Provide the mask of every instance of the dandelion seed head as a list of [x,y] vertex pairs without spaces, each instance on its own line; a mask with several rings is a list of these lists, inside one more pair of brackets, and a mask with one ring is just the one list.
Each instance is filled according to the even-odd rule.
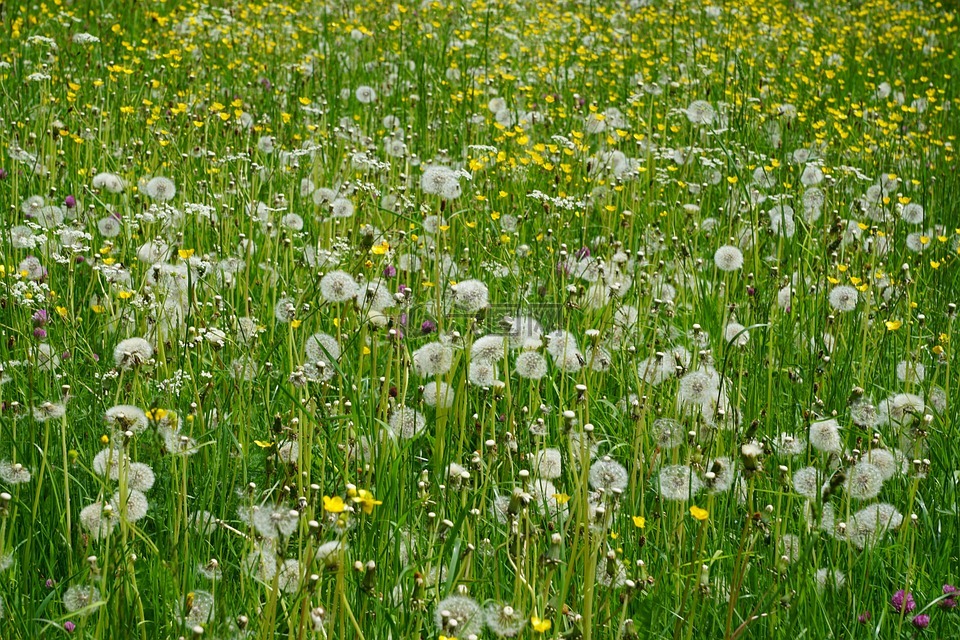
[[900,393],[883,400],[878,408],[879,417],[878,424],[888,424],[900,428],[910,426],[916,422],[925,412],[926,406],[924,399],[919,395],[908,393]]
[[[261,545],[256,548],[247,554],[242,563],[242,567],[245,573],[258,580],[265,583],[272,581],[278,569],[277,560],[276,555],[268,548]],[[321,559],[318,547],[317,556],[318,560]]]
[[131,431],[135,433],[140,433],[146,430],[148,426],[148,421],[145,412],[136,406],[123,404],[113,406],[106,410],[104,416],[105,422],[115,430],[119,432]]
[[92,181],[92,188],[103,190],[114,194],[123,192],[125,188],[125,184],[122,178],[112,173],[102,172],[95,175]]
[[450,287],[452,304],[458,310],[467,313],[475,313],[489,306],[489,294],[487,286],[482,282],[478,280],[464,280]]
[[105,508],[103,503],[97,502],[84,507],[80,512],[79,519],[81,524],[87,531],[91,539],[98,540],[110,535],[119,523],[119,515],[111,506],[107,505],[110,508]]
[[210,621],[215,609],[215,602],[214,597],[210,592],[199,590],[192,591],[193,596],[189,610],[184,612],[182,618],[185,625],[189,628],[205,625]]
[[875,448],[867,452],[864,456],[864,461],[877,468],[881,474],[882,480],[886,481],[896,475],[901,471],[899,462],[895,454],[887,449]]
[[686,431],[680,422],[671,418],[659,418],[652,423],[651,430],[651,434],[657,447],[664,450],[669,450],[678,447],[684,440],[686,436]]
[[590,486],[597,490],[601,489],[607,492],[618,491],[622,491],[627,488],[629,481],[629,475],[626,469],[623,465],[609,457],[605,457],[599,460],[594,461],[590,468],[589,475]]
[[497,637],[506,638],[510,638],[518,636],[525,626],[527,619],[524,613],[507,604],[490,603],[485,609],[484,620],[488,629]]
[[[111,499],[110,504],[114,512],[122,515],[130,522],[137,522],[146,516],[148,511],[149,505],[148,501],[144,493],[135,489],[129,489],[126,496],[125,505],[121,501],[121,496],[119,492],[116,492]],[[126,508],[125,512],[121,509],[122,505]]]
[[327,302],[339,303],[355,298],[359,291],[359,286],[353,276],[344,271],[338,270],[325,274],[321,279],[319,284],[321,295]]
[[298,463],[300,450],[299,443],[295,440],[288,440],[278,447],[277,451],[277,455],[280,460],[286,464],[295,465]]
[[146,184],[143,192],[152,199],[162,202],[171,201],[175,196],[177,191],[174,182],[168,178],[160,176],[156,176],[149,180]]
[[553,480],[559,477],[562,471],[562,456],[560,450],[555,448],[548,448],[537,452],[533,467],[538,477],[549,480]]
[[298,559],[291,558],[283,561],[279,566],[277,578],[280,591],[287,594],[295,593],[300,587],[302,580],[303,569]]
[[806,444],[804,440],[788,433],[781,432],[774,441],[773,445],[775,450],[779,455],[786,456],[793,456],[802,455],[806,450]]
[[802,547],[800,539],[797,535],[788,533],[781,536],[779,543],[779,551],[782,557],[786,559],[787,563],[791,564],[795,562],[799,559]]
[[[836,520],[835,511],[833,506],[830,502],[823,503],[819,499],[815,500],[808,500],[804,506],[804,518],[808,527],[812,529],[818,529],[832,535],[836,533]],[[815,509],[815,505],[819,505],[820,508],[819,517]]]
[[446,343],[437,341],[428,343],[416,350],[412,357],[413,366],[418,375],[422,377],[432,377],[446,374],[450,369],[452,365],[454,352],[452,347]]
[[468,380],[472,385],[491,388],[497,385],[496,373],[494,365],[488,361],[478,360],[480,361],[471,361],[468,367]]
[[[76,613],[100,601],[100,591],[94,586],[89,586],[75,585],[68,588],[64,593],[62,598],[64,609],[70,613]],[[86,611],[81,615],[89,615],[92,611]]]
[[356,301],[357,305],[360,309],[372,312],[382,312],[396,305],[396,301],[384,280],[374,280],[361,285],[356,296]]
[[713,460],[709,461],[705,468],[712,476],[704,481],[704,485],[710,494],[717,494],[729,491],[733,488],[736,476],[733,461],[727,457],[720,457]]
[[858,426],[871,429],[879,425],[881,418],[876,407],[868,400],[861,399],[853,403],[849,406],[849,412],[851,421]]
[[685,111],[686,116],[690,122],[695,125],[709,126],[713,124],[716,118],[716,111],[712,105],[708,102],[703,100],[695,100],[690,103]]
[[208,536],[215,532],[217,528],[216,519],[210,512],[203,510],[190,513],[187,522],[192,530],[202,535]]
[[690,499],[700,492],[702,488],[702,482],[698,475],[687,465],[666,465],[659,471],[659,489],[662,499],[670,501],[684,501]]
[[120,464],[130,465],[129,457],[119,448],[106,448],[97,453],[92,462],[92,467],[95,473],[101,476],[107,476],[113,480],[117,480],[119,477]]
[[0,463],[0,480],[9,485],[16,485],[29,483],[32,477],[31,472],[22,463],[15,463],[5,460]]
[[903,206],[900,212],[901,219],[906,223],[915,225],[922,224],[924,217],[924,208],[919,204],[911,202]]
[[470,356],[472,361],[491,363],[503,359],[505,352],[505,340],[503,336],[491,334],[479,338],[472,343]]
[[625,567],[623,561],[618,558],[605,555],[601,559],[597,566],[596,577],[599,584],[608,589],[619,589],[626,585],[627,577],[627,572]]
[[797,493],[811,500],[819,499],[823,482],[823,476],[817,468],[810,466],[796,470],[793,475],[792,481],[794,489]]
[[845,584],[845,576],[841,571],[827,568],[821,568],[815,573],[814,578],[816,584],[819,591],[823,592],[829,589],[840,590]]
[[855,310],[858,300],[858,291],[853,287],[845,285],[840,285],[834,287],[830,292],[828,297],[830,306],[837,311],[844,313]]
[[[461,595],[451,595],[437,603],[434,614],[434,619],[437,627],[441,632],[455,630],[457,636],[465,638],[471,635],[479,636],[483,630],[484,622],[484,616],[481,608],[473,598]],[[455,619],[456,624],[451,627],[448,622]]]
[[883,473],[879,468],[869,462],[861,461],[854,465],[847,473],[846,488],[852,498],[860,500],[865,500],[874,498],[879,494],[882,488],[883,480]]
[[838,422],[834,419],[826,419],[813,422],[810,426],[808,434],[809,441],[812,446],[819,451],[826,453],[838,453],[842,451],[842,441],[840,435],[840,428]]
[[716,400],[720,390],[720,376],[713,370],[699,370],[689,372],[681,378],[678,396],[678,401],[681,406],[700,405]]
[[551,516],[557,513],[566,511],[567,505],[561,505],[556,498],[559,492],[554,483],[548,480],[540,478],[533,481],[530,486],[530,493],[535,504],[543,514]]
[[724,245],[717,249],[714,255],[714,263],[719,270],[726,272],[736,271],[742,268],[744,261],[744,256],[740,249],[731,245]]
[[362,104],[370,104],[376,101],[377,97],[376,91],[372,87],[365,85],[361,85],[354,91],[355,99]]
[[306,340],[305,347],[306,355],[310,362],[317,363],[322,362],[328,365],[339,361],[341,354],[341,349],[340,345],[334,337],[321,331],[312,335]]
[[445,191],[451,189],[451,184],[459,182],[459,176],[455,171],[443,166],[436,165],[427,167],[421,177],[420,185],[422,190],[427,194],[438,195],[443,195]]
[[330,212],[332,217],[336,219],[344,219],[353,217],[355,210],[353,202],[346,198],[340,197],[333,200],[330,204]]
[[144,463],[138,462],[134,462],[129,465],[127,472],[127,483],[129,488],[141,492],[149,491],[155,483],[155,474],[150,466]]
[[922,363],[904,360],[899,362],[896,367],[896,374],[899,381],[909,384],[918,384],[923,382],[925,378],[925,367]]
[[185,457],[194,455],[198,450],[198,444],[195,439],[177,430],[171,429],[166,429],[161,431],[165,450],[170,454]]
[[423,392],[424,403],[430,406],[439,409],[447,410],[452,407],[455,395],[451,386],[444,382],[432,381],[424,385]]
[[115,364],[119,369],[130,370],[145,363],[153,357],[154,351],[152,345],[145,339],[138,337],[133,337],[124,340],[117,344],[113,352],[113,356]]
[[45,402],[33,408],[33,416],[36,421],[41,422],[46,422],[52,420],[58,420],[62,418],[66,415],[66,405],[62,403]]
[[392,435],[399,438],[408,439],[414,438],[421,433],[426,426],[426,419],[421,413],[409,407],[403,406],[398,406],[390,416],[388,422],[388,427]]
[[517,375],[522,378],[532,380],[539,380],[548,374],[548,367],[546,359],[539,353],[535,351],[526,351],[517,356],[514,364]]
[[580,351],[567,351],[554,357],[554,363],[556,367],[562,371],[569,373],[576,373],[582,369],[586,359]]
[[26,279],[32,281],[41,280],[46,276],[47,272],[38,257],[33,256],[28,256],[19,263],[17,271],[25,275]]
[[850,541],[859,548],[878,542],[889,532],[897,529],[903,524],[903,517],[897,509],[888,503],[874,503],[857,512],[847,524],[847,536]]

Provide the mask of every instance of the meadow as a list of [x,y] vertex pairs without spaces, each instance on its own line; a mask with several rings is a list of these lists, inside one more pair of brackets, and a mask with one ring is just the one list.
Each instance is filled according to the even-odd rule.
[[440,639],[959,638],[960,531],[955,349],[960,260],[958,7],[950,2],[751,0],[300,2],[44,0],[0,5],[0,638]]

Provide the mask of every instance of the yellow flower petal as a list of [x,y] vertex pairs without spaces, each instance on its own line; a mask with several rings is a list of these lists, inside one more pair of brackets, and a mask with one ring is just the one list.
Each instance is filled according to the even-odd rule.
[[535,615],[531,617],[531,624],[533,629],[538,633],[544,633],[550,629],[552,625],[551,621],[539,618],[539,617]]
[[323,496],[323,500],[324,510],[331,513],[341,513],[346,509],[346,505],[342,498],[338,496],[331,497],[327,496]]

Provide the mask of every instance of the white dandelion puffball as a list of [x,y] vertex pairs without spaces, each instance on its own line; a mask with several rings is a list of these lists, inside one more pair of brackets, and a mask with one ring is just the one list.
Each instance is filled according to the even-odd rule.
[[741,269],[744,263],[744,257],[742,252],[738,248],[731,245],[724,245],[717,249],[714,255],[714,260],[715,264],[719,270],[727,272],[735,271]]
[[122,178],[113,173],[101,172],[94,176],[92,183],[92,188],[97,189],[104,190],[111,193],[119,193],[123,192],[125,188],[125,184]]
[[816,449],[825,453],[838,453],[842,451],[842,442],[839,430],[839,423],[834,419],[827,419],[814,422],[810,425],[808,437],[811,445]]
[[845,313],[855,310],[858,300],[858,293],[855,287],[844,285],[840,285],[833,288],[828,295],[830,305],[834,310]]
[[352,275],[344,271],[338,270],[327,273],[320,279],[320,292],[322,297],[328,302],[340,303],[355,298],[359,291],[359,285]]
[[712,125],[716,117],[716,112],[714,108],[709,102],[702,100],[694,100],[687,108],[684,112],[691,123],[695,125],[703,125],[707,126]]
[[696,495],[702,488],[702,482],[699,476],[687,465],[669,465],[662,468],[659,474],[659,485],[661,497],[665,500],[672,501],[683,501]]
[[147,340],[137,337],[133,337],[122,341],[116,346],[113,353],[114,361],[117,367],[127,370],[132,369],[142,364],[152,358],[154,351],[152,346]]
[[362,104],[370,104],[376,101],[377,97],[376,91],[372,87],[365,85],[361,85],[355,91],[355,96],[358,102]]
[[161,176],[157,176],[149,180],[145,186],[144,191],[146,195],[152,199],[163,202],[172,200],[176,194],[176,188],[175,184],[171,179]]

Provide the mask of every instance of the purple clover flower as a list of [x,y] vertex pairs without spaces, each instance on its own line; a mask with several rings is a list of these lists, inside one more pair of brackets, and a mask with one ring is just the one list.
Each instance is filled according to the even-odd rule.
[[916,607],[916,603],[911,593],[901,589],[894,594],[891,599],[891,604],[898,613],[908,613],[913,611]]
[[941,609],[953,609],[957,607],[957,596],[960,595],[960,590],[952,584],[943,584],[942,591],[947,597],[938,604]]
[[42,327],[46,325],[50,319],[48,311],[44,309],[40,309],[35,312],[31,317],[33,323],[35,327]]

